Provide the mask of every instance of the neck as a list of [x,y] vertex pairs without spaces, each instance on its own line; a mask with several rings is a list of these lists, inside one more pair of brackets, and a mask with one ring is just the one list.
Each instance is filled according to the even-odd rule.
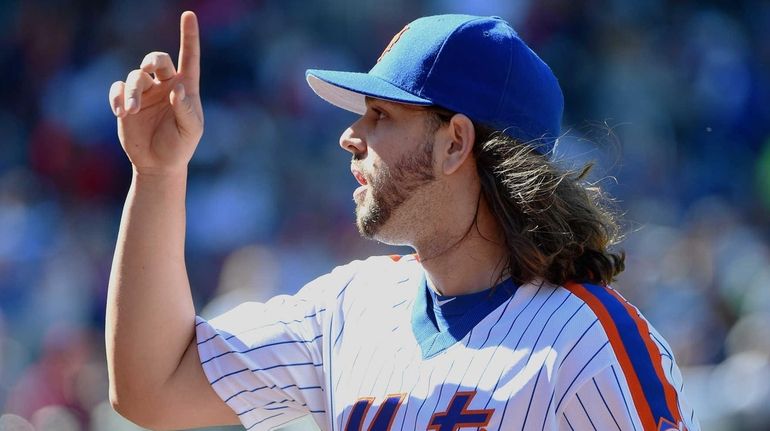
[[423,245],[414,245],[426,274],[428,285],[440,294],[451,296],[475,293],[490,288],[500,280],[502,274],[507,268],[508,252],[504,245],[501,229],[488,207],[483,197],[479,202],[475,220],[462,226],[455,226],[456,230],[435,235]]

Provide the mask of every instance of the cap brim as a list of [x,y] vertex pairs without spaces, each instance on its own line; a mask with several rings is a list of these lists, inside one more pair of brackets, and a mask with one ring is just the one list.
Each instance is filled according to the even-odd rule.
[[306,79],[309,85],[318,96],[337,107],[362,115],[366,112],[365,96],[396,102],[423,106],[432,105],[431,101],[414,95],[376,76],[365,73],[347,72],[309,69],[306,73]]

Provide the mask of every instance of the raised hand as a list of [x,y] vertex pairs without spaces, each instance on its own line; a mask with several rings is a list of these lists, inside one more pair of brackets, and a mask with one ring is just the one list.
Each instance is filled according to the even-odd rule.
[[158,174],[173,173],[185,170],[203,133],[203,114],[199,91],[200,63],[200,45],[197,18],[193,12],[187,11],[180,16],[180,46],[177,71],[168,53],[154,52],[146,55],[139,68],[130,72],[125,81],[117,81],[112,84],[109,94],[110,105],[117,118],[119,139],[136,172]]

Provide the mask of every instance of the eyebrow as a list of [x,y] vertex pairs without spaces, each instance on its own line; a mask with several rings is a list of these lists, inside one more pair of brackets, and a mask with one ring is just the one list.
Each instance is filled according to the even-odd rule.
[[368,107],[373,104],[380,104],[378,103],[382,100],[368,96],[365,96],[365,105]]

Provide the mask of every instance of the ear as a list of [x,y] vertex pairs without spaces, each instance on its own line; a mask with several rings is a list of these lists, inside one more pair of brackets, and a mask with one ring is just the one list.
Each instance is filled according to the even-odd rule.
[[446,145],[441,148],[442,170],[445,175],[450,175],[458,170],[465,162],[472,152],[475,139],[475,130],[472,122],[468,117],[463,114],[454,114],[446,128]]

